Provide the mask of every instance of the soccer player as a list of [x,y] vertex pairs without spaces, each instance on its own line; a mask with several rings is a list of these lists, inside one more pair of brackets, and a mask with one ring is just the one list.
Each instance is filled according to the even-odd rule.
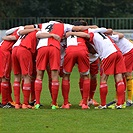
[[1,86],[2,102],[2,106],[0,107],[5,108],[9,108],[14,107],[11,105],[14,105],[11,94],[12,92],[11,84],[10,82],[11,66],[11,57],[12,47],[19,37],[18,31],[20,30],[20,27],[18,27],[11,31],[9,35],[5,36],[2,38],[3,40],[1,43],[1,63],[0,76],[2,79]]
[[[109,38],[102,33],[101,32],[97,33],[91,33],[93,32],[89,33],[90,37],[89,41],[95,48],[95,49],[97,52],[101,61],[100,70],[100,93],[101,105],[100,105],[95,109],[106,109],[106,98],[108,90],[107,82],[109,74],[110,75],[114,75],[115,81],[116,90],[117,94],[118,100],[116,104],[116,108],[118,109],[120,108],[121,110],[122,106],[124,97],[125,84],[124,86],[123,78],[122,74],[126,72],[125,64],[123,58],[122,54],[119,49],[115,46]],[[108,31],[109,30],[105,31],[108,32]]]
[[126,106],[132,106],[133,102],[132,100],[133,94],[133,81],[132,77],[133,65],[133,58],[132,60],[133,54],[133,44],[127,39],[126,39],[122,33],[116,32],[114,31],[112,35],[110,37],[114,40],[116,44],[119,48],[123,55],[125,63],[126,69],[125,78],[126,76],[126,81],[127,93],[127,97]]
[[79,71],[82,76],[83,80],[83,98],[82,109],[88,109],[88,97],[90,89],[89,86],[90,86],[89,73],[90,66],[89,59],[89,55],[88,50],[85,43],[85,39],[80,37],[87,37],[83,35],[85,34],[82,32],[68,32],[66,33],[67,41],[67,45],[65,57],[64,56],[63,69],[64,73],[62,81],[62,93],[64,100],[64,102],[61,108],[69,109],[70,108],[69,99],[70,81],[70,75],[75,64],[77,63]]
[[[96,90],[97,84],[97,77],[99,66],[99,57],[97,53],[92,53],[94,54],[90,53],[89,54],[90,68],[90,89],[88,103],[89,107],[90,105],[97,106],[100,104],[95,100],[94,99],[94,95]],[[80,90],[80,92],[83,99],[82,93],[83,95],[83,79],[81,74],[80,76],[79,84]],[[81,100],[79,104],[79,106],[83,106],[82,105],[83,100]]]
[[22,37],[22,39],[19,46],[14,48],[12,52],[12,63],[14,75],[14,83],[13,88],[14,86],[14,91],[16,103],[15,108],[17,109],[21,108],[20,97],[20,85],[21,77],[23,77],[23,89],[22,87],[23,96],[24,100],[23,101],[22,108],[24,109],[33,108],[29,105],[29,101],[31,89],[31,78],[33,75],[33,65],[35,61],[36,54],[36,50],[37,42],[36,33],[41,29],[37,28],[29,28],[31,29],[26,29],[19,31],[19,33]]

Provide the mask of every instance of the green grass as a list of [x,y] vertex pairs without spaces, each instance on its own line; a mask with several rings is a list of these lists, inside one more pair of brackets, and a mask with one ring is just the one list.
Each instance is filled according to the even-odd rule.
[[[133,107],[129,107],[125,109],[119,110],[114,109],[114,110],[109,109],[103,110],[95,110],[92,106],[90,110],[82,110],[78,105],[81,98],[78,85],[79,76],[77,68],[74,68],[71,77],[70,101],[72,105],[71,109],[67,110],[62,109],[52,110],[50,106],[51,100],[47,85],[47,75],[44,76],[43,89],[41,96],[41,103],[44,105],[42,109],[36,110],[28,109],[30,110],[25,110],[19,109],[21,110],[9,109],[0,109],[0,133],[132,133],[133,131]],[[110,76],[108,81],[109,89],[107,98],[107,102],[112,101],[115,95],[114,81],[112,76]],[[61,92],[61,88],[60,88],[58,100],[59,105],[61,106],[62,102],[63,102]],[[95,95],[95,99],[100,102],[99,95],[99,84]]]

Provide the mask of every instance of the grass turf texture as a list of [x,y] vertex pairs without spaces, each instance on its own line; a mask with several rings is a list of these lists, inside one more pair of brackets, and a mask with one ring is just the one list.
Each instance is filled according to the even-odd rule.
[[[129,107],[125,109],[115,110],[117,109],[111,110],[112,109],[100,110],[96,110],[92,107],[88,110],[82,110],[78,105],[81,98],[78,85],[79,77],[78,71],[76,67],[75,67],[71,75],[71,79],[70,100],[72,107],[68,110],[64,109],[60,109],[52,110],[50,106],[51,102],[50,94],[49,94],[47,82],[47,74],[45,74],[43,84],[43,90],[41,96],[41,102],[44,106],[40,109],[36,110],[32,109],[26,110],[18,109],[20,110],[10,109],[0,109],[0,133],[132,133],[133,131],[133,107]],[[113,76],[110,76],[108,82],[109,87],[108,91],[107,102],[113,101],[115,94],[114,81]],[[62,105],[63,101],[61,93],[61,87],[60,89],[58,98],[58,102],[60,106]],[[99,81],[98,85],[97,90],[95,94],[95,99],[100,102],[99,96]],[[99,76],[98,78],[98,82],[99,80]]]

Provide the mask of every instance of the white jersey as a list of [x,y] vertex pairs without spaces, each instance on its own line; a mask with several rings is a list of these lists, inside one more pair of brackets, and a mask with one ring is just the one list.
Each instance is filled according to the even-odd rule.
[[25,35],[20,36],[19,31],[24,30],[24,26],[20,26],[17,32],[17,33],[20,37],[18,39],[12,47],[13,48],[20,45],[22,38],[26,37],[25,36]]
[[[49,33],[48,30],[49,30],[48,27],[53,24],[47,23],[42,23],[42,27],[40,32],[39,30],[36,34],[43,33]],[[39,49],[41,47],[49,45],[48,44],[48,38],[41,38],[41,40],[40,38],[38,42],[37,49]]]
[[99,57],[100,56],[96,53],[97,54],[93,54],[89,53],[89,58],[90,64],[96,61]]
[[77,41],[77,38],[79,37],[75,36],[69,36],[67,39],[67,47],[70,46],[78,46],[78,44],[81,43]]
[[[41,38],[38,43],[37,48],[38,49],[41,47],[49,45],[48,44],[48,38]],[[46,32],[49,33],[49,31],[48,27],[54,24],[50,23],[44,23],[43,22],[41,31],[37,32],[37,34],[42,32]],[[68,24],[64,24],[64,34],[68,31],[72,31],[73,25]]]
[[3,41],[1,41],[0,43],[0,47],[2,45]]
[[94,35],[92,39],[93,43],[94,47],[95,45],[95,50],[96,50],[101,60],[104,60],[102,59],[106,58],[113,53],[117,51],[117,50],[114,45],[109,38],[104,35],[105,34],[99,33],[93,33],[93,35]]
[[127,53],[132,49],[133,49],[133,44],[128,40],[124,37],[120,39],[119,40],[119,36],[117,35],[113,35],[111,36],[110,36],[115,42],[119,48],[123,55]]
[[13,32],[19,28],[20,27],[15,27],[13,28],[12,28],[6,31],[5,34],[8,35],[12,34]]
[[61,59],[60,66],[62,66],[64,61],[65,52],[66,46],[66,41],[67,40],[63,39],[60,44],[61,44],[61,48],[60,51],[61,55]]
[[89,28],[88,31],[88,33],[92,32],[95,33],[102,32],[100,33],[104,33],[108,30],[106,28],[102,27],[100,28],[93,29]]
[[[16,30],[18,29],[17,34],[19,36],[20,36],[19,32],[19,31],[24,29],[24,26],[20,26],[18,27],[12,28],[8,30],[7,31],[6,35],[8,35],[10,33],[11,34]],[[13,44],[12,48],[16,46],[19,46],[20,42],[20,38],[21,37],[19,37],[17,41],[16,42],[15,44],[14,42],[14,46]],[[0,43],[0,47],[4,41],[4,40]]]

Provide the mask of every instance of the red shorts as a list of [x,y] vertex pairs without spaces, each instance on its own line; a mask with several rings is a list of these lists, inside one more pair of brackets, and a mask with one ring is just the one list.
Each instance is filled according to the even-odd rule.
[[99,64],[99,58],[90,64],[90,74],[93,75],[94,75],[98,74]]
[[32,56],[31,52],[27,49],[21,46],[17,46],[19,47],[15,47],[12,51],[12,62],[13,70],[15,75],[18,74],[27,75],[27,74],[31,76],[33,72],[33,65]]
[[116,52],[112,54],[108,57],[107,58],[102,60],[100,68],[100,75],[104,74],[108,75],[112,75],[121,73],[125,73],[126,71],[124,60],[123,56],[121,52]]
[[36,65],[38,70],[46,70],[48,63],[49,65],[51,70],[59,70],[60,68],[60,50],[53,46],[45,46],[40,48],[39,47],[37,57],[36,62],[37,60]]
[[71,73],[73,68],[76,63],[78,64],[78,68],[80,73],[84,73],[88,71],[90,69],[89,56],[88,51],[85,49],[80,48],[82,47],[74,46],[70,46],[66,49],[66,53],[64,59],[63,67],[63,71],[70,73]]
[[3,69],[2,65],[3,53],[1,50],[1,45],[0,48],[0,79],[2,77],[2,73]]
[[0,51],[0,77],[4,77],[8,79],[10,78],[11,70],[11,53],[8,51]]
[[124,58],[126,69],[127,72],[132,72],[133,70],[133,49],[131,50],[127,53],[123,55],[124,57]]

